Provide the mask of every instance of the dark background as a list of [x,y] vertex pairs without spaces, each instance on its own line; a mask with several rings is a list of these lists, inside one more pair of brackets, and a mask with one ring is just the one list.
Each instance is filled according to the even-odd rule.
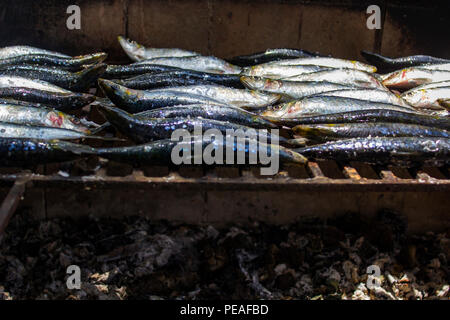
[[[444,2],[424,1],[332,1],[196,0],[102,0],[95,1],[80,0],[1,0],[0,5],[0,46],[25,44],[55,50],[74,55],[97,51],[107,51],[112,62],[129,61],[118,45],[117,35],[125,35],[148,46],[163,47],[178,47],[224,57],[250,53],[276,47],[287,47],[308,49],[345,58],[362,59],[359,53],[360,49],[372,50],[390,56],[401,56],[413,54],[427,54],[450,58],[450,50],[448,17],[449,5]],[[379,4],[382,10],[382,29],[376,31],[366,29],[366,7],[371,4]],[[81,30],[67,30],[66,25],[66,7],[72,3],[81,7]]]

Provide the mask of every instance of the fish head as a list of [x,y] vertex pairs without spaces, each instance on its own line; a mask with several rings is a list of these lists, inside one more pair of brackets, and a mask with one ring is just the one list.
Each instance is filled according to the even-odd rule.
[[243,75],[252,76],[256,76],[258,75],[261,68],[261,66],[257,65],[253,66],[251,66],[242,68],[241,74]]
[[121,46],[125,52],[132,60],[137,61],[144,60],[145,58],[145,47],[141,45],[135,41],[132,40],[121,36],[118,36],[118,41]]
[[105,118],[108,121],[114,126],[120,128],[132,126],[133,121],[137,118],[136,117],[129,113],[119,108],[102,104],[100,104],[96,106],[99,111]]
[[121,104],[133,101],[138,101],[141,95],[138,90],[129,89],[115,82],[109,80],[103,79],[99,79],[98,82],[99,86],[108,98],[114,103],[120,106]]
[[67,129],[85,133],[89,135],[90,131],[88,128],[81,124],[80,120],[76,118],[59,111],[55,110],[47,113],[45,121],[46,124],[51,127]]
[[382,82],[383,85],[389,88],[408,89],[428,82],[428,78],[421,78],[414,75],[414,71],[415,72],[413,68],[404,68],[406,69],[399,70],[389,74]]
[[260,115],[266,117],[270,117],[279,118],[284,117],[285,114],[290,107],[293,102],[288,102],[290,103],[286,103],[273,106],[269,107],[264,111],[260,113]]
[[289,148],[280,147],[281,151],[289,155],[293,163],[305,165],[308,161],[308,159],[301,154],[292,150],[288,149]]
[[257,77],[245,76],[245,75],[240,77],[240,80],[247,88],[255,90],[261,90],[264,86],[264,84],[262,78]]

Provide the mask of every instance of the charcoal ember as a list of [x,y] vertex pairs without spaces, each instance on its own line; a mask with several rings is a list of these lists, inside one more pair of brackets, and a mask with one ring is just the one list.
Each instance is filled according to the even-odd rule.
[[[449,244],[448,234],[436,234],[430,233],[405,236],[403,226],[388,226],[402,221],[390,212],[379,214],[373,221],[379,226],[374,226],[360,217],[351,216],[339,217],[325,221],[310,219],[290,225],[272,226],[256,222],[245,226],[234,225],[223,227],[178,224],[165,221],[155,221],[137,216],[128,216],[121,219],[102,219],[91,217],[83,219],[50,219],[34,222],[23,208],[11,220],[0,249],[0,269],[7,272],[0,272],[0,299],[68,299],[75,300],[96,299],[100,300],[127,299],[335,299],[393,299],[397,300],[420,299],[449,299],[449,274],[448,266]],[[82,272],[80,290],[66,290],[66,269],[69,264],[79,265]],[[379,285],[369,288],[368,266],[380,267]],[[383,227],[389,235],[385,240],[376,240],[374,234]]]

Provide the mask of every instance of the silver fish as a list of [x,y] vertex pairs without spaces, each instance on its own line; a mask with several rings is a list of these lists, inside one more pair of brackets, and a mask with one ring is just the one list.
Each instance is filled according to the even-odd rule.
[[450,63],[442,63],[444,64],[439,64],[425,65],[421,65],[420,68],[431,70],[449,71],[450,71]]
[[410,89],[423,84],[434,82],[446,81],[450,80],[450,71],[431,70],[423,68],[417,67],[412,67],[393,72],[384,76],[382,83],[387,87],[394,89]]
[[223,60],[216,57],[210,56],[192,56],[188,57],[165,57],[149,59],[140,61],[135,65],[143,64],[147,64],[162,65],[204,72],[216,73],[221,74],[238,74],[241,72],[241,68],[233,65]]
[[0,75],[0,88],[19,87],[35,89],[51,92],[60,93],[64,93],[69,94],[73,92],[62,88],[58,86],[52,84],[45,81],[25,78],[24,77],[4,75]]
[[442,104],[441,106],[440,100],[444,101],[450,99],[450,86],[445,87],[439,87],[424,89],[413,89],[402,94],[402,98],[410,104],[418,108],[435,108],[442,109]]
[[404,94],[406,94],[408,92],[413,92],[411,91],[426,89],[444,87],[450,87],[450,80],[446,80],[448,81],[433,82],[421,85],[413,88],[403,93]]
[[254,77],[242,76],[240,79],[243,84],[250,89],[280,94],[296,99],[299,99],[307,96],[325,92],[352,88],[351,85],[340,84],[323,81],[318,82],[312,81],[306,81],[302,82],[283,80],[266,79],[259,77]]
[[77,131],[65,129],[49,127],[39,126],[33,126],[21,125],[12,123],[0,122],[0,138],[23,138],[48,140],[59,139],[76,139],[88,137],[90,135]]
[[257,76],[266,78],[277,79],[286,78],[303,74],[304,74],[331,69],[319,66],[311,65],[299,65],[293,66],[270,64],[264,64],[243,68],[241,75],[253,76]]
[[135,41],[125,38],[121,36],[118,36],[119,43],[127,55],[134,61],[138,61],[162,57],[178,57],[195,56],[200,54],[195,52],[174,48],[148,48],[140,44]]
[[304,65],[302,66],[310,65],[326,67],[333,68],[343,68],[354,69],[371,73],[378,71],[376,67],[358,61],[341,59],[329,57],[310,57],[308,58],[302,58],[290,59],[278,61],[269,62],[266,64],[291,66],[298,65]]
[[4,59],[9,58],[25,55],[32,54],[42,54],[59,57],[64,58],[70,58],[72,57],[61,53],[47,50],[33,47],[29,46],[8,46],[10,47],[6,47],[0,48],[0,59]]
[[284,79],[282,80],[297,81],[325,81],[342,84],[362,87],[371,88],[376,88],[385,89],[382,83],[378,80],[371,74],[362,71],[351,69],[330,69],[332,70],[319,71],[317,72],[290,77]]
[[274,104],[280,99],[280,95],[260,92],[252,90],[240,89],[231,88],[219,85],[193,85],[189,86],[170,87],[166,89],[156,89],[148,91],[150,92],[159,92],[163,91],[180,92],[207,97],[223,103],[242,108],[256,108],[263,107]]
[[377,102],[387,103],[402,106],[408,108],[413,109],[409,103],[400,97],[389,91],[377,89],[367,88],[352,88],[348,89],[343,89],[322,93],[321,95],[352,98],[370,101]]
[[40,106],[38,107],[26,106],[4,103],[6,104],[0,104],[0,122],[6,122],[25,125],[40,126],[68,129],[88,134],[91,132],[88,127],[82,124],[80,120],[73,116],[69,115],[57,110]]
[[411,109],[396,105],[377,102],[373,102],[357,99],[341,97],[337,97],[321,95],[322,96],[312,96],[268,108],[268,109],[260,114],[263,116],[285,118],[294,118],[302,116],[308,116],[337,113],[353,111],[380,109],[393,110],[414,113]]

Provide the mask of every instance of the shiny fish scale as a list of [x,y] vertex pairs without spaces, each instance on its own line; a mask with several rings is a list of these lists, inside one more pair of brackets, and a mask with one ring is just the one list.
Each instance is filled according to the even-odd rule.
[[443,117],[433,116],[422,114],[417,114],[406,112],[382,109],[375,109],[373,110],[364,110],[321,115],[306,117],[301,117],[289,119],[283,118],[269,118],[269,120],[275,123],[292,127],[301,124],[326,124],[347,123],[370,122],[408,123],[428,126],[450,130],[450,119]]
[[210,56],[193,56],[189,57],[171,57],[157,58],[145,60],[139,62],[136,64],[149,64],[164,65],[186,69],[194,70],[198,71],[215,73],[224,74],[238,74],[241,72],[241,68],[230,64],[223,60],[216,57]]
[[286,95],[292,98],[297,99],[311,95],[329,91],[352,88],[352,85],[339,84],[323,81],[320,82],[310,81],[299,82],[295,81],[281,80],[267,79],[259,77],[252,77],[242,76],[241,80],[244,85],[250,89]]
[[351,111],[356,111],[376,109],[380,109],[393,110],[407,112],[414,112],[407,108],[400,106],[389,104],[342,97],[329,97],[325,95],[319,96],[312,96],[304,98],[303,99],[287,103],[272,107],[262,113],[263,116],[289,118],[293,118],[301,116],[308,116],[337,113]]
[[[288,149],[278,146],[268,144],[258,143],[253,140],[245,139],[241,142],[240,139],[232,139],[232,146],[228,145],[229,141],[226,138],[217,140],[206,137],[193,137],[188,141],[183,140],[179,142],[168,140],[160,140],[141,145],[136,146],[113,148],[107,148],[97,149],[97,152],[100,156],[108,159],[130,163],[134,165],[172,165],[172,150],[177,144],[185,152],[191,151],[193,154],[194,145],[202,144],[202,155],[206,146],[212,144],[215,150],[222,149],[225,155],[225,148],[229,148],[235,152],[240,151],[244,151],[247,161],[250,154],[258,154],[261,147],[267,151],[268,157],[274,153],[278,155],[281,163],[296,163],[303,164],[307,161],[304,157]],[[195,154],[189,158],[191,164],[195,162]],[[225,157],[224,163],[227,164]]]
[[293,128],[294,132],[305,137],[318,140],[324,140],[361,137],[400,137],[404,136],[425,137],[437,137],[450,138],[449,132],[445,130],[421,125],[397,123],[387,123],[379,122],[377,123],[356,123],[334,124],[322,124],[300,125]]
[[47,50],[43,49],[36,48],[28,46],[12,46],[8,47],[5,47],[0,49],[0,59],[4,59],[9,58],[25,55],[32,54],[41,54],[59,57],[64,58],[71,58],[70,56],[60,53]]
[[71,91],[64,89],[45,81],[28,79],[23,77],[10,75],[0,75],[0,87],[5,88],[16,87],[20,87],[36,89],[51,92],[71,94]]
[[371,88],[376,88],[385,89],[382,83],[370,74],[362,71],[351,69],[330,69],[332,70],[327,70],[311,73],[285,78],[282,80],[299,81],[325,81],[334,83],[345,84],[362,87]]
[[71,143],[63,141],[46,141],[31,139],[0,138],[0,166],[12,166],[14,167],[28,165],[33,165],[57,162],[73,160],[82,156],[95,153],[91,147]]
[[132,60],[137,61],[161,57],[180,57],[200,55],[198,53],[190,51],[174,48],[147,48],[140,44],[136,42],[126,38],[119,36],[118,39],[119,43],[122,47],[125,52]]
[[366,64],[361,62],[342,59],[327,57],[311,57],[309,58],[301,58],[270,62],[267,64],[280,65],[290,66],[297,65],[309,65],[326,67],[335,68],[345,68],[358,70],[368,72],[375,72],[377,71],[376,67],[372,66]]
[[221,102],[239,107],[262,107],[270,105],[279,100],[280,96],[275,94],[263,93],[241,89],[229,88],[224,86],[214,85],[194,85],[192,86],[171,87],[166,89],[156,89],[152,91],[154,92],[168,90],[175,92],[182,92],[207,97]]
[[369,163],[380,164],[392,163],[400,165],[411,165],[420,162],[432,165],[444,165],[450,163],[450,139],[443,138],[421,137],[377,137],[373,138],[365,138],[347,139],[298,149],[294,150],[309,158],[322,159],[330,159],[340,161],[364,161]]
[[79,119],[56,110],[44,107],[23,106],[11,104],[0,104],[0,121],[18,124],[24,124],[36,126],[43,126],[67,129],[73,130],[85,133],[89,133],[89,128],[81,124]]

